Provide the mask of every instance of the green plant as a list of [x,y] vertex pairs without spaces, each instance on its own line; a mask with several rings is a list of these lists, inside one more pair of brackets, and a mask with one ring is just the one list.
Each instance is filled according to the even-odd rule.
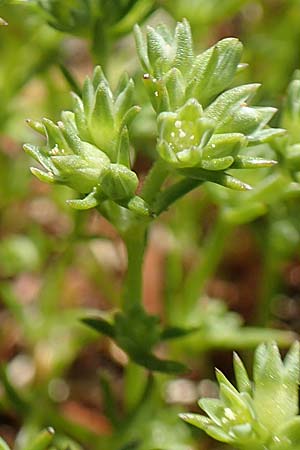
[[[285,85],[284,63],[280,68],[275,60],[289,61],[295,49],[296,28],[288,25],[297,22],[296,1],[279,3],[286,6],[281,27],[274,12],[261,35],[261,47],[253,49],[239,24],[262,27],[261,15],[272,9],[262,1],[224,0],[216,12],[215,2],[195,2],[113,1],[101,1],[16,0],[0,2],[9,27],[2,27],[0,89],[2,93],[0,155],[1,224],[0,263],[1,331],[0,356],[8,359],[0,368],[0,409],[3,420],[0,430],[10,443],[16,437],[15,450],[31,449],[37,432],[51,424],[57,430],[54,437],[47,431],[38,436],[37,447],[49,450],[110,449],[115,450],[192,449],[195,433],[176,417],[179,410],[172,386],[180,389],[179,403],[192,403],[203,379],[210,377],[214,349],[247,349],[274,339],[283,348],[295,339],[294,332],[257,326],[278,326],[273,320],[283,292],[283,269],[289,273],[288,263],[296,267],[290,278],[297,281],[299,231],[299,90],[297,73],[290,87],[285,108],[280,118],[268,104],[275,85]],[[292,446],[282,436],[272,438],[275,426],[258,405],[259,418],[252,414],[253,398],[245,406],[243,393],[238,394],[221,375],[223,401],[218,411],[226,415],[228,435],[241,438],[246,446]],[[288,27],[291,52],[274,54],[274,62],[266,70],[274,72],[274,77],[256,74],[269,37],[277,49],[276,38]],[[181,15],[185,9],[199,41],[193,42],[189,24],[185,19],[175,26],[151,25],[145,32],[135,25],[135,41],[143,75],[132,57],[133,39],[128,35],[134,23],[148,19],[153,25]],[[279,363],[276,347],[268,344],[259,351],[273,368],[285,379],[286,371]],[[28,176],[26,154],[21,159],[16,150],[20,142],[29,141],[24,150],[39,163],[31,172],[48,187]],[[245,60],[251,63],[248,71],[242,59],[242,44],[238,38],[225,38],[199,54],[200,48],[227,35],[239,36],[247,43]],[[284,434],[297,446],[294,421]],[[250,106],[259,86],[250,82],[262,78],[264,87],[256,97],[256,106]],[[223,438],[224,431],[205,419],[198,419]],[[19,124],[25,114],[36,135]],[[234,413],[250,424],[230,423]],[[74,91],[69,99],[65,94],[65,81]],[[123,74],[117,84],[121,63],[131,75]],[[231,414],[226,403],[238,398]],[[252,254],[245,253],[249,237],[252,241]],[[295,399],[295,383],[289,383],[291,398]],[[240,362],[236,361],[241,379],[245,371]],[[123,263],[121,239],[128,254]],[[150,295],[146,288],[150,283],[157,291]],[[90,55],[98,66],[91,72]],[[243,295],[237,285],[244,279]],[[297,352],[296,343],[288,359]],[[86,72],[93,73],[83,81]]]
[[[114,95],[100,67],[96,68],[92,79],[87,78],[84,84],[81,98],[74,94],[74,111],[62,112],[61,121],[56,124],[45,118],[42,123],[29,121],[29,125],[44,136],[47,142],[45,148],[25,144],[24,149],[44,167],[45,171],[32,167],[32,172],[42,181],[66,185],[78,191],[84,198],[67,202],[75,209],[88,209],[94,207],[116,227],[125,242],[128,259],[128,270],[124,291],[122,311],[106,322],[103,318],[85,319],[86,323],[113,339],[138,363],[153,370],[170,371],[181,371],[183,367],[180,363],[159,360],[151,351],[162,340],[178,337],[193,331],[182,328],[162,330],[156,317],[150,316],[142,309],[141,272],[149,224],[176,200],[205,181],[216,183],[237,190],[248,190],[252,188],[225,170],[268,167],[277,163],[273,160],[241,155],[241,151],[254,145],[267,142],[283,134],[284,130],[267,127],[268,122],[275,112],[274,108],[262,107],[251,107],[247,104],[258,88],[257,83],[229,88],[240,65],[242,46],[238,39],[225,39],[198,56],[194,55],[190,29],[187,20],[177,24],[174,35],[164,26],[148,29],[146,43],[140,29],[136,27],[136,39],[139,56],[144,70],[144,83],[157,117],[158,134],[157,145],[158,156],[144,183],[139,195],[135,194],[139,183],[137,175],[133,170],[128,127],[139,110],[133,103],[134,83],[124,75]],[[171,180],[171,185],[165,187],[166,178]]]
[[253,384],[249,379],[245,368],[238,355],[234,353],[234,368],[237,385],[237,390],[220,371],[216,372],[220,393],[220,399],[204,398],[199,401],[199,405],[206,413],[208,417],[195,414],[181,414],[181,418],[205,431],[208,435],[219,441],[227,443],[239,448],[246,449],[250,448],[255,449],[265,448],[270,449],[298,449],[299,439],[298,393],[300,362],[299,343],[297,342],[292,346],[282,363],[277,345],[275,343],[263,344],[258,347],[255,353],[253,367]]

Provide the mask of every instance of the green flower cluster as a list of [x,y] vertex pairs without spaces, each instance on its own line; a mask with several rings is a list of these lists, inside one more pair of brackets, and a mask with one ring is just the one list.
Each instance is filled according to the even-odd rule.
[[[187,20],[177,24],[174,37],[164,25],[148,29],[146,42],[138,26],[135,30],[138,53],[146,73],[143,78],[153,106],[157,114],[157,126],[158,134],[157,147],[163,175],[160,182],[153,182],[157,192],[147,197],[142,192],[141,197],[136,195],[139,182],[137,175],[131,169],[128,127],[140,108],[133,105],[134,82],[125,75],[121,79],[118,87],[113,94],[100,66],[95,69],[92,79],[87,78],[84,83],[81,96],[73,94],[73,111],[64,111],[57,125],[46,118],[40,123],[29,121],[30,125],[45,137],[47,142],[44,148],[26,144],[24,149],[43,166],[45,171],[33,167],[32,171],[41,181],[61,183],[73,188],[82,195],[81,199],[68,201],[76,209],[87,209],[104,204],[107,212],[107,201],[115,203],[140,215],[149,216],[156,210],[151,203],[159,192],[165,178],[174,171],[195,186],[207,180],[236,190],[249,190],[251,186],[234,177],[228,169],[258,168],[272,166],[277,161],[245,155],[244,150],[250,146],[265,142],[283,134],[285,130],[270,128],[266,125],[277,110],[267,107],[251,107],[246,105],[258,88],[258,84],[250,84],[229,88],[237,72],[244,66],[240,64],[242,45],[236,38],[224,39],[198,56],[194,55],[191,33]],[[150,181],[145,183],[148,189],[155,172],[150,171]],[[106,216],[113,215],[111,208]]]
[[298,448],[300,443],[300,416],[298,416],[298,390],[300,367],[299,343],[296,341],[282,362],[276,343],[261,344],[256,351],[254,361],[254,383],[249,380],[245,367],[238,356],[234,354],[234,368],[238,390],[233,386],[221,372],[217,371],[216,375],[220,389],[220,399],[204,398],[199,401],[199,405],[206,413],[208,417],[195,414],[181,414],[181,418],[203,430],[210,436],[219,441],[227,443],[242,449],[254,449],[285,450]]
[[[284,133],[284,129],[276,129],[266,126],[277,109],[269,107],[252,107],[247,104],[258,89],[259,84],[250,84],[229,88],[235,76],[245,65],[241,64],[242,46],[238,39],[233,38],[223,39],[215,45],[199,55],[194,55],[192,38],[189,23],[185,20],[177,25],[173,36],[167,27],[161,25],[155,28],[149,27],[145,39],[137,25],[135,33],[139,57],[144,70],[144,82],[149,94],[153,107],[158,115],[158,142],[157,149],[160,156],[166,163],[177,169],[196,168],[201,169],[181,173],[192,178],[209,179],[213,174],[205,173],[235,168],[252,168],[274,165],[275,161],[245,156],[243,151],[246,147],[266,142]],[[233,188],[246,189],[249,187],[242,183],[233,183]]]
[[68,32],[80,35],[85,34],[88,29],[93,26],[94,19],[93,16],[99,7],[100,3],[99,0],[64,0],[63,2],[59,0],[36,0],[36,4],[52,27],[64,32]]
[[152,11],[154,0],[114,0],[113,7],[109,0],[24,0],[22,1],[30,6],[47,21],[50,26],[60,31],[83,37],[89,37],[93,36],[97,39],[106,34],[110,37],[116,37],[128,33],[136,22],[142,20]]
[[82,99],[73,93],[74,111],[64,111],[61,116],[61,120],[56,124],[47,119],[43,119],[41,123],[28,121],[29,125],[46,138],[46,146],[40,147],[28,144],[24,146],[25,151],[43,166],[46,171],[35,168],[31,169],[33,174],[43,182],[64,184],[83,194],[84,198],[76,200],[69,200],[69,204],[76,209],[89,209],[109,200],[143,215],[147,215],[148,211],[144,201],[135,194],[138,184],[138,177],[130,168],[130,147],[128,135],[128,125],[140,108],[132,106],[133,88],[133,81],[124,76],[114,96],[111,91],[108,83],[100,67],[96,67],[92,79],[87,77],[83,85]]

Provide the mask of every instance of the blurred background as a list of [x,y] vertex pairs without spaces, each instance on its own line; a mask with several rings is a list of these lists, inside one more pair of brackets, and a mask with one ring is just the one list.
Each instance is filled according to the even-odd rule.
[[[144,105],[143,111],[134,123],[131,132],[136,151],[135,170],[143,177],[153,161],[156,136],[156,125],[141,82],[142,73],[136,56],[132,28],[137,21],[142,25],[164,22],[172,26],[184,17],[190,21],[196,49],[199,53],[222,38],[232,36],[240,38],[244,45],[243,62],[250,66],[239,75],[239,83],[258,82],[262,84],[255,104],[276,106],[279,110],[272,122],[274,126],[280,125],[288,85],[295,71],[300,68],[300,0],[187,0],[99,1],[101,14],[95,18],[83,1],[7,2],[0,3],[0,15],[9,25],[0,27],[0,313],[0,435],[17,448],[22,448],[38,430],[50,424],[57,429],[60,448],[117,449],[176,449],[205,448],[212,444],[201,434],[178,421],[176,413],[186,408],[195,410],[196,399],[203,395],[217,395],[212,373],[214,364],[231,376],[231,351],[237,349],[243,351],[247,361],[251,361],[251,352],[247,351],[266,338],[273,337],[286,347],[300,330],[300,224],[299,193],[283,199],[277,192],[281,181],[269,178],[268,168],[254,181],[264,189],[266,210],[258,216],[249,214],[238,220],[236,212],[243,201],[240,195],[209,184],[190,194],[162,217],[152,228],[144,269],[144,301],[147,311],[158,315],[168,323],[182,314],[182,304],[197,304],[201,292],[201,313],[192,320],[187,315],[185,323],[199,326],[199,332],[167,349],[169,354],[187,363],[191,369],[185,378],[175,378],[159,375],[154,387],[143,369],[127,361],[126,355],[106,338],[102,338],[80,323],[79,319],[86,310],[108,311],[118,306],[126,264],[123,244],[113,228],[96,211],[78,212],[67,207],[65,200],[75,195],[65,187],[44,185],[30,175],[29,167],[34,163],[22,151],[23,142],[40,142],[26,123],[27,118],[38,120],[44,116],[58,121],[61,110],[71,108],[70,90],[77,90],[96,63],[102,65],[113,87],[125,69],[136,81],[138,103]],[[66,8],[77,7],[78,13],[71,21]]]

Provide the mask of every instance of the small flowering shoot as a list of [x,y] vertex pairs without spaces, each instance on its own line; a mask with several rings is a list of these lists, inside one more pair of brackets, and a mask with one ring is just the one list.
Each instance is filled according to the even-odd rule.
[[69,205],[76,209],[88,209],[110,200],[144,215],[148,214],[147,207],[141,198],[134,195],[138,185],[137,174],[130,169],[130,147],[128,135],[128,125],[140,108],[132,106],[133,86],[133,81],[125,78],[121,81],[119,91],[113,96],[107,81],[100,67],[96,67],[92,79],[87,78],[83,87],[82,99],[73,93],[74,111],[64,111],[60,121],[56,124],[46,118],[40,123],[28,121],[29,125],[45,137],[47,142],[45,148],[26,144],[24,150],[40,163],[46,171],[36,168],[32,168],[32,173],[42,181],[67,185],[82,194],[84,198],[76,200],[68,200]]
[[284,129],[276,129],[266,126],[277,110],[269,107],[253,107],[248,105],[258,88],[259,84],[249,84],[230,88],[237,73],[245,67],[240,63],[242,52],[242,45],[238,39],[232,38],[223,39],[212,47],[199,55],[194,54],[190,28],[187,20],[177,24],[174,35],[165,26],[149,27],[145,39],[139,27],[134,28],[140,61],[145,72],[144,82],[154,109],[157,113],[158,133],[158,141],[157,148],[159,155],[170,167],[178,169],[179,173],[188,177],[215,182],[234,189],[243,190],[251,189],[248,185],[226,173],[224,170],[238,168],[254,168],[272,166],[276,161],[248,156],[244,150],[254,145],[267,142],[284,133]]
[[300,442],[300,417],[298,413],[298,391],[300,368],[300,356],[299,343],[295,342],[282,362],[277,345],[274,342],[260,345],[255,352],[253,370],[253,383],[249,378],[246,370],[239,356],[234,353],[234,370],[237,385],[236,389],[221,372],[217,370],[216,375],[219,384],[220,394],[220,399],[203,398],[199,401],[199,405],[207,415],[189,414],[181,414],[180,417],[187,422],[201,429],[214,439],[231,445],[236,448],[247,449],[291,450],[299,448]]
[[255,169],[273,166],[277,161],[247,155],[255,144],[267,143],[285,132],[281,129],[270,128],[267,124],[275,112],[275,108],[247,106],[260,85],[252,84],[232,87],[236,73],[245,67],[241,63],[242,45],[237,38],[225,39],[199,55],[194,55],[191,33],[188,22],[184,20],[177,24],[174,35],[163,25],[148,29],[145,40],[139,27],[135,28],[137,50],[144,72],[144,85],[156,114],[157,124],[157,152],[153,156],[154,163],[142,184],[132,166],[136,151],[130,139],[129,127],[141,108],[134,103],[136,90],[133,80],[123,75],[114,93],[100,66],[96,67],[91,78],[87,77],[79,94],[73,93],[73,111],[63,111],[57,124],[45,118],[40,122],[28,121],[29,125],[45,138],[45,145],[38,146],[26,144],[23,149],[45,169],[32,168],[32,173],[41,181],[66,185],[79,193],[80,198],[67,200],[70,206],[80,210],[95,208],[114,225],[123,239],[127,249],[128,265],[123,297],[122,310],[110,315],[109,320],[98,317],[87,317],[82,320],[89,326],[112,339],[137,363],[151,370],[167,372],[181,372],[186,369],[183,365],[174,361],[162,360],[155,355],[155,347],[163,341],[186,335],[194,331],[196,327],[188,328],[167,326],[162,328],[157,317],[146,313],[142,305],[142,268],[150,222],[179,198],[206,181],[241,191],[250,190],[251,186],[235,177],[231,169]]
[[[138,52],[143,68],[148,71],[144,76],[144,82],[154,108],[157,112],[157,125],[158,129],[157,150],[159,159],[165,170],[165,178],[176,169],[178,174],[199,184],[204,181],[211,181],[233,189],[242,190],[252,189],[249,185],[234,177],[227,169],[259,168],[273,166],[277,161],[243,155],[247,147],[265,142],[283,134],[285,130],[270,128],[266,125],[277,110],[269,107],[251,107],[246,104],[258,90],[259,84],[249,84],[228,89],[238,71],[244,66],[240,64],[242,44],[235,38],[225,39],[198,56],[194,55],[189,23],[185,20],[177,24],[174,37],[165,26],[149,27],[145,42],[138,25],[135,30]],[[143,199],[148,195],[139,197],[135,195],[139,180],[131,168],[128,128],[140,108],[133,105],[134,83],[124,75],[121,79],[117,91],[113,94],[101,68],[96,67],[92,79],[87,78],[84,84],[81,97],[73,93],[73,111],[65,111],[57,125],[45,118],[41,123],[27,121],[33,128],[46,137],[47,145],[40,148],[27,144],[24,149],[44,167],[44,172],[35,167],[31,170],[41,181],[65,184],[76,190],[85,198],[69,202],[72,207],[79,209],[89,209],[109,200],[143,215],[149,215],[149,207]],[[153,184],[158,186],[154,198],[159,194],[160,186],[154,179]]]

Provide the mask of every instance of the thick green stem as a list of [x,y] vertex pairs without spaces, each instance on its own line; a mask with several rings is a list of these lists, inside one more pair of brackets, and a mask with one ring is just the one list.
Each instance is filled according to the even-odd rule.
[[201,258],[187,278],[184,289],[184,304],[185,312],[188,316],[192,312],[199,297],[203,292],[205,285],[209,278],[213,275],[220,260],[223,254],[223,250],[229,235],[232,229],[232,226],[224,220],[222,215],[220,215],[217,220],[204,245]]
[[155,200],[160,191],[161,187],[165,180],[169,172],[166,164],[163,160],[159,158],[155,162],[152,167],[146,178],[142,189],[141,196],[145,201],[149,204]]
[[144,256],[146,247],[147,231],[147,227],[143,224],[134,227],[123,236],[127,251],[128,265],[124,288],[123,303],[123,310],[130,310],[134,305],[138,305],[142,303],[142,276]]
[[157,215],[168,209],[170,205],[183,196],[203,183],[203,181],[189,178],[185,178],[166,189],[158,196],[153,208],[153,212]]

